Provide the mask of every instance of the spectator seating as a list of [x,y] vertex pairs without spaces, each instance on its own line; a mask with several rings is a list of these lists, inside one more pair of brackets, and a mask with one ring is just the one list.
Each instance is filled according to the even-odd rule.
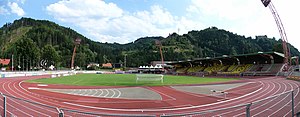
[[212,66],[201,66],[201,65],[190,67],[184,67],[176,68],[176,74],[187,75],[194,75],[198,76],[209,75],[243,75],[247,76],[264,75],[277,75],[277,74],[282,68],[283,64],[255,64],[257,65],[249,64],[245,64],[235,65],[237,64],[231,65],[220,65],[216,64]]
[[247,71],[243,73],[243,75],[250,76],[263,76],[261,75],[267,76],[272,75],[270,76],[276,75],[277,75],[277,74],[281,69],[283,66],[283,64],[261,64],[257,65],[252,65],[254,66]]

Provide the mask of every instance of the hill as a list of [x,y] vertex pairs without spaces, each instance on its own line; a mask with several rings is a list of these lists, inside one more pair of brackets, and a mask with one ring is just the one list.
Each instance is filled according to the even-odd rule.
[[[151,61],[160,60],[159,48],[155,46],[155,40],[159,40],[162,41],[165,60],[169,61],[178,60],[183,60],[196,58],[220,56],[225,54],[230,55],[252,53],[260,51],[275,51],[282,52],[281,41],[274,38],[269,38],[266,36],[258,36],[255,38],[247,37],[238,35],[231,32],[213,27],[198,31],[191,31],[183,35],[179,35],[175,33],[171,34],[167,37],[146,37],[140,38],[133,42],[125,44],[111,43],[105,43],[95,42],[87,38],[73,30],[72,29],[60,26],[52,22],[43,20],[37,20],[29,18],[22,18],[11,23],[6,24],[0,28],[0,58],[11,58],[12,53],[14,56],[16,65],[25,66],[36,66],[40,65],[42,60],[44,66],[47,67],[53,64],[57,66],[69,68],[74,45],[74,39],[78,38],[82,39],[82,41],[76,52],[75,65],[85,68],[88,63],[104,63],[108,62],[119,63],[123,63],[125,55],[127,66],[134,67],[149,64]],[[300,55],[299,51],[291,45],[291,55]]]

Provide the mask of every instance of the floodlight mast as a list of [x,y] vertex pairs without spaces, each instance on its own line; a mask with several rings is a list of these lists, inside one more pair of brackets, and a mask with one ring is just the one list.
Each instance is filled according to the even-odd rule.
[[160,50],[161,61],[162,67],[162,71],[164,71],[164,60],[162,50],[162,44],[160,40],[155,40],[156,47],[157,46],[158,46]]
[[275,7],[271,1],[272,0],[261,0],[261,1],[265,7],[269,7],[269,9],[270,9],[275,20],[280,34],[282,40],[282,44],[284,55],[284,59],[283,64],[284,62],[286,69],[284,70],[288,70],[289,62],[290,55],[290,51],[288,46],[287,44],[288,42],[285,30],[281,20],[278,13],[277,12],[275,8]]
[[74,41],[75,46],[73,50],[73,53],[71,61],[71,69],[74,69],[74,61],[76,54],[76,49],[78,45],[80,45],[81,40],[82,39],[79,38],[75,39],[75,43]]

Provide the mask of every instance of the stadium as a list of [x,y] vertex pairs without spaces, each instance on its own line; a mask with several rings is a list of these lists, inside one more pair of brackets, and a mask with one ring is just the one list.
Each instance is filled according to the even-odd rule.
[[[258,52],[260,53],[247,54],[232,56],[227,56],[212,58],[207,58],[183,61],[175,61],[167,64],[174,66],[172,69],[168,69],[164,75],[154,74],[115,74],[111,72],[99,71],[73,71],[7,72],[1,72],[2,95],[1,102],[1,110],[2,116],[250,116],[290,116],[299,114],[300,106],[299,90],[300,82],[296,81],[298,72],[293,66],[289,72],[285,72],[283,63],[284,58],[283,54],[275,52]],[[295,80],[290,80],[286,79],[287,76]]]
[[[3,46],[0,57],[7,57],[0,60],[0,64],[2,68],[0,72],[0,117],[33,117],[37,116],[80,117],[174,117],[245,117],[255,116],[260,117],[284,117],[289,116],[300,117],[300,70],[297,56],[291,57],[291,47],[288,42],[283,26],[271,0],[261,0],[264,6],[270,9],[278,27],[281,37],[280,46],[281,52],[276,51],[244,53],[203,57],[191,57],[191,59],[164,61],[164,54],[170,54],[162,51],[173,48],[177,51],[188,51],[192,48],[180,50],[178,46],[188,46],[176,41],[174,46],[163,47],[168,41],[161,42],[161,37],[155,37],[147,43],[142,43],[140,48],[127,48],[129,52],[124,52],[106,51],[113,46],[119,45],[95,43],[86,40],[82,35],[78,37],[69,27],[64,33],[59,32],[60,27],[50,31],[55,40],[49,39],[52,45],[59,44],[55,46],[44,44],[40,38],[45,37],[48,42],[47,34],[40,32],[46,32],[48,28],[57,26],[46,21],[46,26],[37,27],[45,22],[35,24],[29,19],[24,18],[14,24],[5,24],[8,30],[17,29],[11,33],[6,33],[1,27],[1,38],[10,35],[10,41],[16,41],[16,45],[9,47]],[[99,63],[90,63],[86,69],[81,69],[76,65],[96,61],[91,59],[102,59],[104,69],[92,69]],[[40,57],[38,53],[40,47],[33,49],[36,43],[29,39],[21,39],[24,30],[30,33],[31,38],[43,46]],[[119,54],[123,56],[113,56],[117,60],[124,56],[124,61],[111,64],[107,55]],[[67,65],[68,68],[58,70],[53,65],[59,66],[59,59],[55,60],[53,56],[57,56],[62,55],[60,64]],[[143,56],[138,53],[133,57],[128,56],[138,50],[149,50],[154,49],[156,51],[149,51]],[[188,38],[193,39],[198,38],[189,33],[181,41]],[[16,34],[21,41],[15,40],[11,39],[12,34]],[[160,62],[148,55],[155,53],[155,58],[160,58]],[[228,38],[230,33],[226,32],[220,36]],[[126,68],[127,61],[135,66]],[[76,37],[74,40],[60,41],[67,38]],[[169,38],[173,39],[179,35],[173,34]],[[179,57],[171,53],[170,57]],[[94,48],[95,52],[87,48],[89,47]],[[153,64],[147,63],[150,58]],[[210,28],[206,30],[216,30],[216,28]],[[16,28],[19,23],[22,28]],[[114,50],[121,51],[121,47]],[[0,47],[5,44],[0,43]],[[128,43],[128,47],[133,46]],[[55,53],[58,49],[59,54]],[[145,41],[141,40],[134,42]]]

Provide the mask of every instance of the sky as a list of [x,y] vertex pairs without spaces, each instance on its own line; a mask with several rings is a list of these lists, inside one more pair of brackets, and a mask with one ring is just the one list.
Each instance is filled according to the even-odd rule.
[[[185,34],[189,31],[194,30],[202,30],[206,28],[214,26],[220,29],[224,29],[237,34],[255,38],[258,35],[266,35],[271,38],[279,39],[280,35],[274,19],[270,10],[262,5],[261,0],[0,0],[0,26],[3,26],[6,22],[11,22],[22,17],[28,17],[36,19],[52,21],[60,25],[71,28],[90,39],[99,42],[120,43],[122,44],[132,42],[141,37],[152,36],[161,36],[165,37],[174,32],[181,34]],[[288,42],[300,50],[300,39],[298,39],[300,23],[300,0],[272,0],[283,23],[287,36]]]

